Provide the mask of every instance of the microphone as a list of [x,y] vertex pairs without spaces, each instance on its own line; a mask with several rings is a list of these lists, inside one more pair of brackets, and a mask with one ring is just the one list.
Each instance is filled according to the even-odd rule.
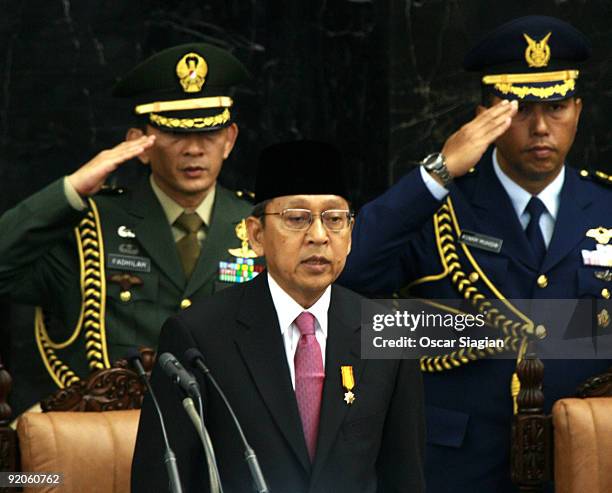
[[254,485],[256,493],[270,493],[258,461],[256,454],[249,444],[245,436],[241,426],[228,400],[206,365],[202,353],[196,348],[190,348],[185,353],[185,357],[191,366],[202,371],[212,384],[222,399],[231,416],[245,448],[245,459],[248,465]]
[[[217,468],[214,450],[206,429],[204,425],[202,399],[198,383],[194,376],[186,370],[172,353],[166,352],[159,356],[158,361],[161,367],[167,375],[174,383],[180,386],[187,396],[182,400],[183,406],[196,430],[204,448],[207,462],[210,482],[210,489],[211,493],[221,493],[222,489]],[[195,399],[199,402],[200,413],[199,417],[192,400]]]
[[165,352],[159,356],[158,360],[161,367],[170,378],[183,389],[185,393],[196,400],[201,398],[200,390],[197,381],[194,376],[185,369],[175,356],[168,352]]
[[182,493],[181,483],[177,465],[176,457],[170,446],[162,413],[152,387],[147,376],[142,363],[139,351],[135,348],[129,348],[126,358],[131,365],[135,368],[139,377],[145,385],[150,395],[156,409],[160,421],[161,429],[165,446],[164,459],[169,479],[171,493]]

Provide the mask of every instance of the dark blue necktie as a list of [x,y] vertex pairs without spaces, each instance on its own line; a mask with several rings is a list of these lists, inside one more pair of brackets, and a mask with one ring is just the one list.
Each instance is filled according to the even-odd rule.
[[530,220],[526,229],[526,234],[535,256],[538,266],[541,266],[543,260],[546,253],[546,247],[541,229],[539,224],[541,215],[547,210],[542,201],[534,195],[530,200],[525,209],[530,215]]

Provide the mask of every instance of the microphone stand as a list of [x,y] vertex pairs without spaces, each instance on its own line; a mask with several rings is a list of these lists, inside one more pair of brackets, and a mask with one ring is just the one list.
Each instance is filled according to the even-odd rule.
[[247,441],[241,426],[236,416],[225,395],[205,364],[201,352],[195,348],[191,348],[186,351],[185,356],[191,365],[199,369],[211,382],[222,399],[234,422],[243,443],[245,450],[245,459],[249,468],[256,493],[270,493],[256,455],[254,451]]
[[211,493],[223,493],[222,487],[214,450],[210,437],[204,423],[201,398],[199,404],[200,413],[196,412],[194,403],[192,397],[187,397],[182,400],[183,406],[196,430],[204,449],[208,468],[210,489]]
[[162,413],[141,361],[138,352],[137,355],[128,358],[136,368],[139,377],[143,382],[147,388],[156,409],[160,422],[165,447],[164,458],[164,462],[168,473],[170,489],[172,493],[183,493],[179,474],[177,464],[176,456],[170,446]]
[[[160,366],[174,384],[178,385],[182,390],[186,397],[182,400],[183,406],[196,430],[203,446],[206,457],[208,468],[210,489],[211,493],[222,493],[222,488],[212,443],[204,424],[203,415],[203,407],[200,389],[197,381],[193,375],[185,369],[172,353],[166,352],[160,355],[158,359]],[[197,398],[199,405],[199,415],[195,408],[192,397]]]

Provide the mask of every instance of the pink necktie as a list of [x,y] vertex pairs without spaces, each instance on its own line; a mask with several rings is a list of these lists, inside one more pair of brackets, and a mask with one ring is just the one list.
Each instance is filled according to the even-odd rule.
[[325,376],[320,346],[315,335],[315,318],[311,313],[303,312],[294,321],[301,333],[294,359],[295,369],[295,393],[309,455],[312,463],[316,449],[319,424],[321,401],[324,380]]

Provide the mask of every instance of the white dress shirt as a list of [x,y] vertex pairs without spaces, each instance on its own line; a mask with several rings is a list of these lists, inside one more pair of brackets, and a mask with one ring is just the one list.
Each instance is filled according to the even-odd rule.
[[[565,167],[563,167],[557,177],[543,190],[536,196],[545,204],[546,210],[540,218],[539,224],[541,229],[546,247],[548,247],[552,238],[555,223],[558,213],[560,202],[560,194],[565,178]],[[492,156],[493,166],[496,175],[509,197],[519,220],[524,230],[527,228],[530,218],[530,214],[525,210],[532,195],[521,187],[503,172],[499,164],[497,157],[497,149],[495,149]],[[420,170],[422,179],[430,192],[436,200],[441,200],[445,198],[448,193],[448,189],[439,184],[421,165]]]
[[325,358],[326,342],[328,327],[328,312],[331,296],[331,286],[329,286],[315,304],[306,309],[299,304],[281,288],[269,273],[266,273],[272,298],[276,311],[283,340],[292,383],[295,391],[295,369],[294,358],[298,342],[301,335],[299,330],[294,321],[304,311],[310,312],[315,317],[315,336],[320,346],[321,350],[323,366],[325,369]]

